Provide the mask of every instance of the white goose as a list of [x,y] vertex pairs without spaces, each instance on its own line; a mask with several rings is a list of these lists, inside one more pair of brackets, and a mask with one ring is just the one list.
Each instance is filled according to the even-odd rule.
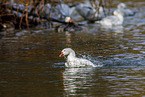
[[126,4],[122,3],[120,3],[119,5],[118,3],[117,9],[113,12],[117,14],[120,12],[124,15],[122,16],[131,16],[135,15],[136,11],[133,11],[129,9],[128,10]]
[[70,48],[66,48],[62,50],[60,55],[59,56],[59,57],[64,56],[68,57],[67,58],[67,62],[65,64],[66,67],[99,67],[95,65],[90,61],[86,59],[81,58],[77,58],[75,54],[74,50],[73,50]]
[[119,11],[118,13],[114,12],[114,15],[110,16],[108,16],[104,18],[100,21],[95,21],[98,23],[99,23],[104,26],[110,26],[108,27],[117,26],[121,26],[122,25],[124,20],[123,13]]

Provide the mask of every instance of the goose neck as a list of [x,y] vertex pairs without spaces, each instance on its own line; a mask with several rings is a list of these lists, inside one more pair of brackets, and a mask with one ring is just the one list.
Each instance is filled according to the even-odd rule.
[[125,18],[121,15],[118,15],[118,17],[122,22],[124,19]]
[[67,56],[74,57],[76,56],[74,52],[72,52]]

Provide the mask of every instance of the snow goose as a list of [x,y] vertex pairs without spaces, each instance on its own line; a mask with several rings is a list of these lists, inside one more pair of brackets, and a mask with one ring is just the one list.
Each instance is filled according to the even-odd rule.
[[114,15],[110,16],[108,16],[104,18],[100,21],[97,21],[97,23],[99,23],[104,26],[110,26],[108,27],[117,26],[121,26],[122,25],[124,20],[123,13],[119,12],[118,13],[114,12]]
[[64,56],[68,57],[67,58],[67,62],[65,64],[66,67],[97,67],[99,66],[95,65],[90,61],[86,59],[81,58],[77,58],[75,53],[74,50],[73,50],[70,48],[66,48],[62,50],[60,55],[59,56],[59,57]]

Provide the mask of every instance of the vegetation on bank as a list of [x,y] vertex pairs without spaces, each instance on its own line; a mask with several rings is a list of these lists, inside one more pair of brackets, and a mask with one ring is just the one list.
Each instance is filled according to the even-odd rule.
[[[51,13],[46,15],[50,15],[46,17],[45,15],[42,16],[44,10],[44,6],[49,3],[53,9],[56,5],[57,5],[63,2],[69,5],[69,7],[72,7],[80,3],[82,3],[78,0],[74,0],[76,1],[72,3],[72,1],[70,0],[20,0],[16,1],[12,0],[8,1],[3,0],[5,1],[1,1],[0,6],[0,30],[3,30],[5,28],[9,27],[9,26],[14,28],[16,29],[20,29],[25,28],[34,27],[38,25],[44,23],[46,23],[50,26],[48,27],[52,27],[54,21],[55,22],[65,24],[69,24],[64,21],[65,20],[61,20],[58,18],[54,18],[51,14],[52,11],[49,12]],[[107,3],[106,0],[98,0],[98,5],[96,5],[95,0],[90,0],[93,7],[97,10],[98,10],[98,6],[102,6],[103,8],[108,10],[107,13],[105,11],[107,10],[104,10],[106,16],[108,13],[111,5],[111,0],[107,0]],[[72,25],[76,25],[78,23],[71,23]],[[14,4],[15,2],[15,6]]]

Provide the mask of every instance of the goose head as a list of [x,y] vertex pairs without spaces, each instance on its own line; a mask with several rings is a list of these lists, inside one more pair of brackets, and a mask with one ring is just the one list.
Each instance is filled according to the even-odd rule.
[[70,48],[66,48],[62,50],[60,55],[59,56],[59,57],[64,56],[71,56],[75,57],[75,53],[74,50],[73,50]]
[[122,9],[118,10],[113,12],[114,16],[120,17],[123,18],[124,14],[122,11]]
[[72,22],[70,17],[65,17],[65,22],[67,23],[71,23]]

